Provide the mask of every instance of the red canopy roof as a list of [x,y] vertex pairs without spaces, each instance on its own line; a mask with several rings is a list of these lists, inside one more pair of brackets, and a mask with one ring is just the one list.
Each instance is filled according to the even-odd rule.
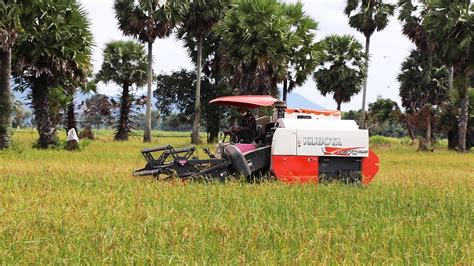
[[247,108],[253,108],[271,106],[278,100],[270,96],[266,95],[242,95],[238,96],[227,96],[221,97],[214,99],[209,102],[211,104],[222,105],[226,105]]

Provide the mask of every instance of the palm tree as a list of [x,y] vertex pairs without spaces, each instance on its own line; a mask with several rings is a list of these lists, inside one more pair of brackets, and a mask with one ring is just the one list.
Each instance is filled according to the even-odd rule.
[[466,140],[467,128],[469,117],[469,97],[468,90],[470,86],[470,78],[474,73],[474,6],[470,1],[462,0],[434,0],[429,2],[431,7],[424,17],[423,25],[428,33],[429,37],[438,43],[438,49],[435,50],[436,56],[448,65],[453,66],[455,85],[459,92],[460,97],[459,132],[458,130],[459,137],[458,150],[462,152],[466,152]]
[[130,109],[132,102],[132,97],[130,91],[131,86],[135,85],[137,88],[146,84],[147,78],[147,57],[145,51],[145,47],[139,43],[132,41],[113,41],[106,44],[103,54],[104,60],[100,70],[97,74],[96,79],[105,83],[114,82],[122,87],[120,106],[120,114],[117,125],[117,130],[115,134],[115,140],[124,141],[128,140],[129,133],[131,132],[131,127],[129,119],[130,113]]
[[[430,38],[425,28],[422,24],[423,18],[431,7],[428,5],[426,0],[399,0],[398,5],[400,11],[398,18],[402,25],[402,33],[410,39],[415,45],[417,49],[411,53],[413,54],[404,62],[407,69],[403,69],[404,72],[422,72],[418,74],[425,77],[423,79],[411,81],[421,83],[417,85],[414,84],[410,85],[413,90],[416,87],[425,87],[430,84],[429,80],[432,80],[431,74],[432,74],[436,71],[432,69],[433,65],[434,53],[437,46],[436,41]],[[428,100],[427,103],[417,110],[416,113],[421,113],[425,116],[424,121],[425,127],[426,129],[424,138],[420,141],[418,150],[423,151],[431,150],[431,138],[432,110],[431,105]],[[417,65],[422,65],[423,69],[416,69]],[[415,112],[412,108],[407,112]],[[414,115],[406,114],[407,118]],[[410,63],[414,69],[410,69]],[[427,90],[425,93],[429,93]],[[405,73],[406,78],[407,73]]]
[[153,54],[152,50],[154,41],[158,38],[164,38],[168,37],[172,34],[173,30],[182,20],[183,16],[187,10],[188,6],[187,1],[181,0],[149,1],[151,0],[115,0],[114,4],[115,14],[119,24],[119,27],[125,35],[132,36],[142,42],[147,44],[148,48],[147,96],[146,115],[146,124],[144,132],[144,142],[151,142],[151,108],[152,88],[153,74],[152,70],[153,58]]
[[21,11],[21,7],[16,0],[8,0],[0,2],[0,149],[5,149],[9,147],[11,143],[10,134],[11,120],[12,104],[10,83],[11,77],[11,51],[17,36],[17,29],[19,26],[19,15]]
[[319,51],[314,39],[318,23],[315,21],[303,11],[303,5],[300,1],[293,4],[289,4],[286,8],[285,12],[291,23],[290,32],[291,43],[287,77],[283,80],[283,101],[287,102],[287,94],[293,90],[297,86],[302,86],[307,79],[313,72],[318,62]]
[[[388,25],[389,17],[393,15],[395,9],[394,5],[385,3],[381,0],[347,0],[347,4],[345,8],[344,12],[348,17],[350,26],[356,29],[364,35],[366,39],[365,49],[366,51],[366,64],[367,66],[366,71],[368,72],[370,44],[370,38],[375,31],[381,31]],[[359,127],[365,128],[365,108],[366,102],[367,80],[368,73],[366,72],[363,88],[363,97]]]
[[337,110],[341,110],[341,103],[350,101],[353,96],[360,92],[366,73],[366,55],[363,50],[363,46],[352,36],[348,35],[331,35],[322,40],[320,44],[322,48],[323,54],[320,62],[313,77],[318,89],[324,97],[333,92],[333,97],[337,104]]
[[229,76],[231,85],[237,88],[237,93],[260,94],[277,94],[276,85],[284,80],[288,73],[287,69],[290,58],[289,52],[290,42],[290,30],[291,24],[285,13],[286,6],[277,0],[237,0],[224,18],[216,27],[217,37],[221,39],[220,50],[223,60],[223,72]]
[[51,0],[47,1],[37,0],[24,5],[22,14],[20,16],[22,31],[14,48],[13,53],[15,61],[15,69],[14,74],[17,81],[17,89],[22,90],[31,88],[32,103],[39,136],[38,147],[46,148],[57,141],[55,124],[50,118],[50,106],[48,97],[51,88],[60,86],[67,81],[76,84],[80,84],[85,81],[91,68],[91,52],[93,39],[86,13],[76,0]]
[[430,6],[426,4],[427,0],[416,0],[414,3],[413,0],[399,0],[398,4],[399,10],[399,14],[398,18],[402,25],[402,33],[410,39],[416,46],[418,51],[431,55],[436,47],[436,43],[434,40],[430,39],[426,30],[422,24],[423,18],[429,10]]
[[201,116],[201,81],[203,45],[204,38],[210,34],[212,29],[216,23],[222,19],[230,6],[231,0],[210,0],[206,1],[202,0],[191,0],[188,11],[183,18],[183,23],[178,32],[178,37],[185,41],[191,38],[194,42],[186,42],[186,45],[190,53],[196,50],[197,52],[197,57],[195,62],[196,68],[196,79],[195,102],[193,126],[192,130],[191,141],[193,144],[197,144],[201,142],[199,138],[199,132]]
[[424,123],[425,135],[419,143],[419,151],[426,151],[431,150],[432,140],[432,131],[433,109],[448,99],[449,86],[448,81],[449,77],[448,70],[438,58],[431,58],[424,53],[417,50],[413,50],[408,58],[402,64],[402,68],[401,73],[397,76],[400,83],[400,96],[402,101],[402,105],[406,110],[408,114],[417,114],[424,119],[420,124]]

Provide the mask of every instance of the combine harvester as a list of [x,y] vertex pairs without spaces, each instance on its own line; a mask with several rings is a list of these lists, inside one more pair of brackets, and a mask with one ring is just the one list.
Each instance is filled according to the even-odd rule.
[[142,154],[147,162],[144,168],[133,171],[135,176],[153,175],[159,178],[179,178],[186,180],[199,178],[225,180],[230,176],[241,176],[251,179],[266,173],[270,170],[277,180],[290,183],[298,182],[302,183],[328,181],[338,181],[368,184],[374,177],[379,169],[379,159],[376,154],[369,149],[369,140],[368,131],[359,129],[354,120],[341,120],[341,113],[337,111],[321,111],[301,109],[287,109],[284,103],[269,96],[248,95],[250,96],[229,96],[217,98],[209,102],[212,104],[248,108],[275,107],[275,118],[265,117],[257,118],[257,135],[252,141],[245,143],[241,142],[231,135],[232,142],[220,142],[217,146],[214,154],[204,147],[208,159],[199,159],[197,155],[197,149],[193,147],[175,149],[170,145],[142,150]]

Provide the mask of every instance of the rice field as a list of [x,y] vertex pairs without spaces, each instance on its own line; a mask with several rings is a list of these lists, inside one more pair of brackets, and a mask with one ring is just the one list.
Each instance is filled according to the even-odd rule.
[[[114,142],[109,131],[99,132],[97,140],[81,142],[81,151],[71,152],[60,150],[37,150],[30,147],[37,136],[34,130],[21,130],[14,133],[14,149],[0,152],[0,264],[56,263],[89,264],[285,264],[451,264],[474,265],[474,229],[474,153],[459,154],[442,147],[431,153],[417,153],[414,147],[400,144],[400,140],[392,140],[391,144],[374,148],[381,159],[381,170],[372,183],[366,187],[336,184],[308,185],[288,185],[276,182],[249,184],[240,182],[218,183],[201,183],[159,182],[151,178],[135,178],[130,175],[137,163],[140,149],[151,145],[141,143],[141,136],[134,137],[127,143]],[[175,133],[155,132],[153,145],[173,144],[177,147],[189,145],[189,133]]]

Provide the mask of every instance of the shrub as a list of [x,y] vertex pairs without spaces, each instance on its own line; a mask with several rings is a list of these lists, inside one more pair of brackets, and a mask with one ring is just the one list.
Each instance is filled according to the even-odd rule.
[[370,136],[369,142],[371,145],[379,147],[390,147],[392,143],[390,139],[386,137],[380,136],[372,136],[371,138]]

